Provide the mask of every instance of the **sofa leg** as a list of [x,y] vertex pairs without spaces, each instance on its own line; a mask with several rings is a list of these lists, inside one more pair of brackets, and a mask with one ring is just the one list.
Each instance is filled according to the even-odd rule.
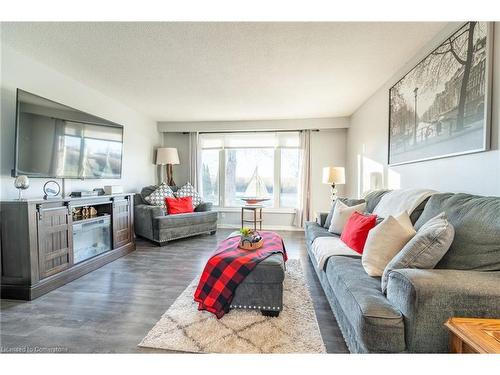
[[210,235],[215,235],[216,234],[216,230],[212,231],[210,231]]
[[167,245],[168,243],[168,241],[162,241],[164,242],[159,242],[157,243],[159,247],[162,247]]
[[261,310],[261,312],[263,316],[274,317],[278,317],[280,313],[280,311],[263,310]]

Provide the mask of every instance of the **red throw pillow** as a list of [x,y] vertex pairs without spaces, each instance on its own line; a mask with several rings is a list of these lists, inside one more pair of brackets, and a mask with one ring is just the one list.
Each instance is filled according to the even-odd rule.
[[165,203],[167,208],[167,212],[169,215],[194,212],[193,211],[192,196],[187,197],[173,198],[165,198]]
[[371,229],[375,227],[377,215],[364,215],[358,212],[354,212],[349,218],[342,232],[340,239],[345,243],[352,249],[361,254],[363,253],[364,246],[367,238],[368,233]]

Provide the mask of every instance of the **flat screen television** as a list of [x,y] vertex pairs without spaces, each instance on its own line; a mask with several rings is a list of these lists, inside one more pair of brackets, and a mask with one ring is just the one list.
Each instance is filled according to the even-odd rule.
[[25,91],[18,89],[17,94],[16,121],[15,161],[13,176],[24,175],[31,177],[81,179],[121,179],[123,144],[123,126],[41,97]]

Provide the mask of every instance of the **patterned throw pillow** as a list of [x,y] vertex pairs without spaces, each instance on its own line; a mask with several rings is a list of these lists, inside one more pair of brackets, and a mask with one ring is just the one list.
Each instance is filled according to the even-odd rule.
[[143,199],[150,204],[155,206],[159,206],[163,208],[166,208],[165,202],[165,198],[175,198],[174,192],[172,190],[167,184],[163,183],[158,186],[158,187],[155,191],[148,196]]
[[180,198],[183,197],[192,197],[193,208],[197,208],[196,207],[203,202],[201,197],[191,184],[188,182],[183,186],[175,193],[176,197]]

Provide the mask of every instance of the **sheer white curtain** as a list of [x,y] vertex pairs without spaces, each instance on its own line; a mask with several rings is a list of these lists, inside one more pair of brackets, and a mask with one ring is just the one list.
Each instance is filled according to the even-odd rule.
[[310,146],[311,130],[303,130],[300,134],[300,151],[301,156],[299,180],[299,206],[295,218],[295,225],[302,228],[305,222],[310,220],[311,202],[310,204],[311,176],[311,163]]
[[191,185],[198,191],[198,179],[199,181],[198,175],[199,171],[198,169],[200,156],[199,149],[199,132],[189,132],[189,156],[190,154],[189,163],[189,177]]

